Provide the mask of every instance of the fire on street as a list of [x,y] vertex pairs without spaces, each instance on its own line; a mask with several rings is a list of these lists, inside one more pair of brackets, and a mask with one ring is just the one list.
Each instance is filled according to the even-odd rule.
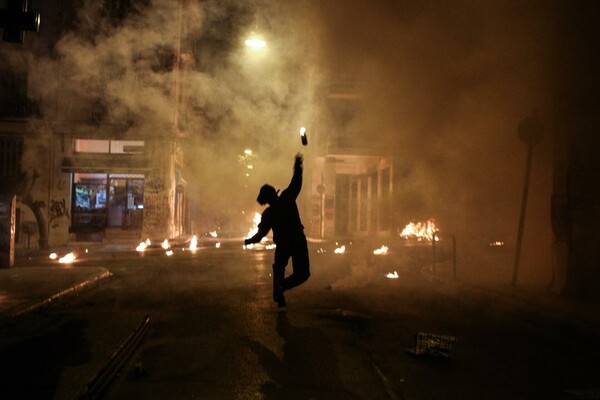
[[[441,262],[435,275],[399,249],[383,257],[350,245],[342,255],[333,251],[340,246],[332,243],[329,251],[312,251],[312,277],[303,287],[289,293],[287,310],[279,311],[271,298],[271,250],[246,251],[235,245],[205,248],[194,251],[180,251],[168,258],[162,249],[140,255],[137,251],[82,255],[74,268],[104,265],[115,275],[109,282],[39,313],[3,323],[0,356],[4,359],[0,383],[5,398],[77,398],[116,349],[147,314],[150,322],[143,340],[102,394],[105,399],[154,399],[177,398],[222,399],[558,399],[579,398],[600,385],[594,366],[599,354],[598,325],[569,308],[553,299],[506,291],[487,291],[453,281]],[[456,339],[446,354],[410,354],[417,333]],[[39,364],[30,364],[34,351]]]

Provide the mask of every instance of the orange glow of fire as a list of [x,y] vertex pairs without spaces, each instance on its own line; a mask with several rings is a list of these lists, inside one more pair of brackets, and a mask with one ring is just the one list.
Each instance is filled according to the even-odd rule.
[[384,255],[388,253],[388,247],[384,245],[382,245],[381,248],[377,249],[373,251],[373,254],[378,255]]
[[[416,223],[412,222],[406,225],[400,234],[400,236],[406,239],[415,238],[420,241],[424,239],[429,241],[433,240],[435,234],[438,230],[435,224],[434,219],[430,219],[424,223],[420,222]],[[440,239],[436,237],[436,241]]]
[[221,243],[219,242],[218,241],[215,245],[216,248],[220,248],[221,247]]
[[189,250],[192,251],[196,251],[198,249],[197,244],[197,239],[196,235],[194,235],[191,240],[189,247]]
[[51,253],[49,256],[50,259],[54,260],[58,258],[58,257],[56,253]]
[[162,243],[162,245],[161,243],[162,248],[166,250],[170,248],[170,243],[169,245],[168,239],[165,239]]
[[492,247],[499,247],[504,246],[504,242],[502,241],[493,241],[495,242],[491,242],[490,245]]
[[388,273],[386,276],[387,278],[392,279],[398,279],[399,277],[398,273],[397,272],[397,271],[392,272],[394,273]]
[[164,253],[168,256],[172,256],[174,254],[172,250],[168,250]]
[[210,231],[209,234],[211,237],[216,238],[218,236],[217,232],[213,230],[214,231]]
[[68,253],[64,256],[59,259],[59,263],[67,264],[72,263],[75,259],[76,258],[74,254],[75,253],[69,252],[71,253]]
[[339,247],[334,250],[334,253],[337,254],[341,254],[345,253],[346,247],[345,249],[345,245],[343,245]]
[[255,212],[253,219],[253,225],[251,229],[249,231],[246,237],[247,238],[249,238],[255,235],[258,231],[258,225],[261,221],[261,214],[257,212]]

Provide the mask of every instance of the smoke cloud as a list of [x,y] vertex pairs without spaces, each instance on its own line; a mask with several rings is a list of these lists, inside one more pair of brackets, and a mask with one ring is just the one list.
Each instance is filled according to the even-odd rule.
[[[297,133],[300,126],[314,127],[317,134],[338,136],[355,148],[368,144],[395,158],[394,222],[398,225],[434,217],[443,233],[457,235],[463,265],[489,258],[486,244],[501,239],[510,247],[515,243],[527,147],[517,137],[518,123],[537,109],[547,135],[535,149],[524,245],[524,276],[542,281],[550,278],[551,235],[549,210],[552,176],[551,152],[552,38],[556,14],[553,1],[444,1],[350,0],[252,1],[226,0],[188,1],[180,11],[171,0],[131,1],[127,10],[99,1],[85,0],[76,15],[53,15],[57,20],[68,21],[69,29],[49,52],[31,63],[29,95],[40,102],[44,117],[57,121],[83,118],[93,109],[100,109],[103,121],[112,123],[119,136],[143,139],[170,132],[175,123],[173,89],[178,72],[172,67],[178,49],[173,46],[180,33],[185,34],[180,51],[190,56],[181,91],[194,116],[185,125],[192,133],[187,145],[189,181],[201,182],[194,193],[203,216],[197,225],[210,230],[219,225],[244,232],[250,222],[257,190],[265,181],[281,189],[289,182],[294,154],[302,149]],[[331,85],[349,86],[357,99],[340,111],[325,95]],[[268,44],[262,53],[250,53],[242,41],[252,32],[263,34]],[[245,148],[253,151],[252,160],[242,158]],[[179,33],[177,20],[184,19],[183,32]]]

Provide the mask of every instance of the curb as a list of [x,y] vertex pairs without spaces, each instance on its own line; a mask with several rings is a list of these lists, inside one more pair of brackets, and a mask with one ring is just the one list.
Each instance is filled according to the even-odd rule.
[[86,280],[78,284],[61,291],[35,304],[26,307],[10,314],[13,317],[17,317],[49,306],[53,303],[67,296],[72,295],[88,287],[112,276],[110,271],[107,270],[102,273],[92,278]]

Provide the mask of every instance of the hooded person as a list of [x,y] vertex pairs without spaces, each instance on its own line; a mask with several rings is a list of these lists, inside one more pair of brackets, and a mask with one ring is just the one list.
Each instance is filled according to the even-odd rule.
[[[276,245],[273,268],[273,299],[281,308],[287,304],[283,293],[305,282],[310,277],[308,247],[296,202],[302,186],[303,158],[299,152],[295,157],[293,175],[289,186],[280,193],[273,186],[266,184],[261,187],[256,201],[261,205],[268,205],[262,214],[257,233],[244,241],[245,245],[257,243],[273,229],[273,240]],[[285,278],[285,269],[291,257],[293,272]]]

